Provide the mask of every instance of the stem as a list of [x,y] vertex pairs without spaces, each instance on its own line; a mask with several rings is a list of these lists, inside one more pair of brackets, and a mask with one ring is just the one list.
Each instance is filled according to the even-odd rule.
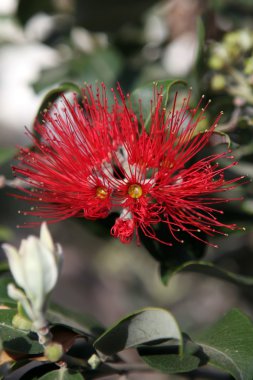
[[236,127],[240,116],[241,115],[241,111],[240,107],[237,107],[233,112],[231,117],[229,121],[227,123],[219,125],[218,130],[222,132],[229,132],[233,131]]
[[230,74],[234,79],[237,83],[243,87],[248,86],[247,80],[246,79],[244,75],[243,75],[237,70],[231,67],[229,67],[228,71]]
[[45,347],[50,343],[52,342],[52,335],[49,329],[47,323],[44,327],[37,329],[36,328],[37,335],[38,333],[39,342]]

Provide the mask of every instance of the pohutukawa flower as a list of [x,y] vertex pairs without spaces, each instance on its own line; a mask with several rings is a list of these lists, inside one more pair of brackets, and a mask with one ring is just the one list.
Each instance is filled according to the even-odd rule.
[[[119,86],[117,92],[113,91],[114,99],[113,105],[109,107],[105,88],[103,84],[94,91],[90,85],[83,89],[82,105],[74,97],[73,102],[62,96],[61,104],[44,114],[44,122],[36,127],[36,137],[29,132],[36,149],[21,149],[20,162],[14,169],[15,173],[28,183],[22,190],[27,194],[20,196],[31,201],[36,205],[27,214],[37,215],[51,222],[55,222],[74,216],[90,219],[105,218],[111,212],[118,212],[119,216],[111,230],[111,234],[125,243],[129,243],[136,235],[138,243],[140,230],[148,237],[159,240],[154,227],[159,223],[165,223],[172,241],[164,243],[171,245],[174,239],[180,241],[177,231],[183,231],[200,240],[201,232],[211,236],[217,233],[224,234],[223,229],[233,230],[237,228],[235,224],[225,224],[218,218],[223,212],[213,206],[230,200],[218,194],[234,188],[242,177],[228,180],[224,177],[225,171],[236,164],[230,151],[225,147],[223,152],[197,158],[210,141],[221,115],[219,115],[211,126],[202,133],[197,133],[197,129],[203,118],[208,103],[203,106],[203,96],[194,110],[189,107],[190,95],[184,99],[178,108],[176,95],[171,111],[164,108],[161,89],[154,87],[154,98],[151,102],[151,116],[148,129],[140,109],[138,114],[134,113],[129,94],[125,98]],[[232,161],[225,167],[221,167],[218,162],[221,158]]]

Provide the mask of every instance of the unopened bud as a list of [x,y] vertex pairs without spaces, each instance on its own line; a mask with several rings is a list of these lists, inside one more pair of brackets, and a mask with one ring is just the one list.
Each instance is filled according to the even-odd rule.
[[13,317],[12,322],[12,324],[14,328],[19,329],[25,330],[27,331],[31,331],[32,329],[32,322],[30,320],[19,314],[17,314]]
[[252,35],[250,31],[245,29],[243,30],[239,30],[231,32],[226,34],[224,38],[224,44],[231,58],[237,58],[240,54],[245,52],[249,50],[252,46],[253,41],[252,39]]
[[210,58],[209,57],[208,63],[209,67],[214,70],[219,70],[223,69],[226,64],[228,63],[229,59],[228,55],[226,50],[222,44],[218,44],[213,46],[212,46]]
[[211,82],[210,84],[212,89],[215,91],[220,91],[224,89],[226,85],[226,81],[224,76],[220,74],[217,74],[212,77]]
[[47,359],[51,362],[55,362],[59,361],[62,356],[64,352],[63,348],[61,344],[54,342],[50,342],[52,343],[47,344],[46,348],[45,346],[44,354]]
[[221,57],[217,56],[211,56],[208,61],[208,64],[211,69],[216,70],[220,70],[225,66],[225,62],[224,61]]

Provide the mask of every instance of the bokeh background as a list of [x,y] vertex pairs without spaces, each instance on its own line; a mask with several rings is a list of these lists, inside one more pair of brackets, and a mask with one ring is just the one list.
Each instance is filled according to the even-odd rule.
[[[128,92],[146,83],[161,79],[185,79],[192,88],[196,100],[203,93],[212,98],[208,116],[211,120],[219,110],[225,111],[220,127],[220,131],[228,133],[236,159],[240,159],[241,164],[232,170],[231,175],[246,174],[250,180],[253,174],[253,130],[253,4],[251,0],[163,0],[40,0],[0,0],[0,171],[0,239],[18,244],[21,238],[31,233],[38,233],[38,229],[30,230],[15,227],[23,223],[23,217],[17,212],[28,207],[8,194],[14,193],[10,166],[18,145],[30,145],[24,132],[24,126],[31,128],[45,95],[63,82],[73,82],[79,85],[103,81],[109,89],[119,81],[124,91]],[[151,305],[169,308],[175,315],[184,329],[189,331],[204,327],[215,320],[234,305],[239,306],[249,314],[253,314],[253,297],[251,288],[239,288],[223,281],[196,274],[182,274],[175,276],[167,287],[161,284],[158,272],[158,265],[142,247],[137,247],[135,243],[124,245],[111,238],[104,227],[93,222],[72,219],[50,226],[54,239],[63,245],[65,257],[62,275],[53,296],[54,300],[60,304],[93,316],[105,326],[135,309]],[[249,183],[236,191],[236,196],[243,196],[244,200],[226,207],[227,219],[246,227],[246,232],[238,232],[225,239],[215,239],[221,248],[216,250],[208,248],[206,257],[230,270],[244,274],[253,275],[253,242],[252,225],[253,203],[252,185]],[[225,141],[229,137],[220,135],[218,143]],[[156,375],[156,380],[168,377]]]

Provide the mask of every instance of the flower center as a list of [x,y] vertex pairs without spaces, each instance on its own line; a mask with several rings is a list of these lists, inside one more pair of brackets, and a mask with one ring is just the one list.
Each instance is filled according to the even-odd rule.
[[108,192],[106,188],[102,187],[97,187],[96,192],[96,196],[101,199],[103,199],[107,198],[108,194]]
[[128,193],[130,196],[131,197],[137,199],[141,197],[143,192],[142,187],[138,184],[133,184],[131,185],[130,185],[128,189]]

